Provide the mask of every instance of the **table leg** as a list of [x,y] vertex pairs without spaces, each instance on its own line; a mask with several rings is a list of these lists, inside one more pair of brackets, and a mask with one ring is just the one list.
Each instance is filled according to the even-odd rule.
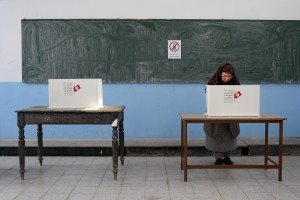
[[41,166],[42,166],[43,158],[43,137],[42,126],[43,125],[39,124],[37,126],[37,131],[38,147],[38,158],[40,165]]
[[283,136],[283,122],[282,120],[279,124],[279,141],[278,156],[278,162],[279,166],[278,173],[278,181],[282,181],[282,152]]
[[19,173],[20,171],[21,180],[24,180],[25,168],[25,138],[24,131],[25,133],[24,128],[26,126],[18,126],[19,128],[19,135],[18,139],[19,139],[18,143],[19,147],[19,160],[20,168]]
[[123,120],[122,120],[119,125],[119,139],[120,153],[120,157],[121,165],[124,165],[124,159],[125,161],[124,154],[124,125]]
[[184,181],[187,182],[187,122],[184,121],[183,124],[183,149],[184,165]]
[[183,122],[181,119],[181,170],[183,170]]
[[119,147],[118,142],[118,128],[117,124],[115,127],[113,124],[112,129],[112,154],[113,168],[114,180],[117,180],[118,166],[118,145]]
[[266,166],[268,163],[268,123],[265,123],[265,138],[264,153],[264,165]]

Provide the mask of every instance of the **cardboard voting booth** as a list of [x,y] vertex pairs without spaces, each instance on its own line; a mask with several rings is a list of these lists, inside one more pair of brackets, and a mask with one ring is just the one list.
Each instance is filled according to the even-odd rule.
[[260,116],[260,85],[206,85],[206,97],[207,115],[210,116]]
[[102,83],[102,79],[48,79],[49,95],[49,107],[52,108],[100,108],[104,107],[103,104],[103,96]]

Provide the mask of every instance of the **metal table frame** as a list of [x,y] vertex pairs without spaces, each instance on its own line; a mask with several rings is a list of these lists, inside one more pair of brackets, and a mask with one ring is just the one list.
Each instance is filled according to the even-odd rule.
[[[210,117],[200,113],[179,113],[181,120],[181,169],[184,170],[184,181],[187,182],[187,169],[222,169],[226,168],[245,169],[278,169],[278,181],[282,181],[282,154],[283,132],[283,120],[286,120],[286,118],[273,114],[264,113],[257,117]],[[249,165],[251,164],[243,165],[190,165],[189,166],[187,156],[188,158],[187,151],[188,132],[187,128],[189,123],[265,123],[265,133],[264,156],[264,164],[260,165]],[[279,132],[278,155],[278,163],[271,159],[268,155],[268,141],[269,123],[275,123],[279,124]],[[268,161],[271,163],[273,164],[269,164]]]

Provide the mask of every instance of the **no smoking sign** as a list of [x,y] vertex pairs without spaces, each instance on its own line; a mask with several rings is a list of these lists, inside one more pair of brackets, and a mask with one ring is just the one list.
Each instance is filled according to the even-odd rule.
[[168,40],[168,59],[181,59],[181,40]]

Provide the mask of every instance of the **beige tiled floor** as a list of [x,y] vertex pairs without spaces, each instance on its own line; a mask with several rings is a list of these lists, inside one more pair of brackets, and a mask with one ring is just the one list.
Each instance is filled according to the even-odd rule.
[[[177,200],[181,199],[188,200],[204,199],[215,200],[241,200],[245,199],[258,200],[280,199],[287,200],[300,199],[300,159],[296,156],[287,156],[283,158],[283,181],[277,181],[277,170],[271,169],[266,170],[258,169],[226,169],[204,170],[193,169],[188,171],[188,182],[183,182],[183,172],[180,168],[180,157],[126,157],[124,166],[119,166],[118,180],[114,181],[111,170],[112,164],[110,157],[45,157],[43,167],[39,166],[38,161],[36,157],[26,157],[26,167],[25,180],[20,180],[19,171],[19,162],[18,157],[0,157],[0,200],[40,200],[71,200],[76,199],[81,200],[98,199],[109,200],[113,199],[132,200]],[[234,163],[262,163],[262,157],[254,157],[233,157]],[[189,163],[194,163],[205,164],[214,162],[212,157],[189,157]]]

